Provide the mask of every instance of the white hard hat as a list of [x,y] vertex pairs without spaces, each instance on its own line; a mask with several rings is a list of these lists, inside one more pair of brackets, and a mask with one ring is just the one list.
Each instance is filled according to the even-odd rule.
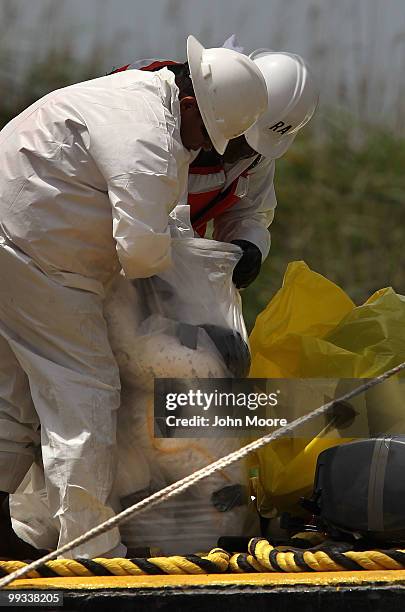
[[271,51],[267,49],[259,49],[249,56],[260,69],[266,81],[268,92],[268,109],[251,128],[246,131],[245,137],[249,145],[259,153],[269,158],[276,159],[284,154],[294,139],[297,133],[311,118],[317,106],[319,94],[313,75],[304,61],[299,55]]
[[236,51],[224,48],[205,49],[191,34],[187,40],[187,54],[191,77],[198,106],[205,126],[212,142],[218,153],[222,154],[225,150],[229,140],[241,135],[250,127],[267,108],[267,90],[265,81],[259,69],[252,60]]

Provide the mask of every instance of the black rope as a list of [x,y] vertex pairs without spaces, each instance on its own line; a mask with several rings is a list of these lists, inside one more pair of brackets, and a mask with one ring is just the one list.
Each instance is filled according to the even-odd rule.
[[184,558],[193,563],[208,573],[218,573],[218,568],[214,563],[207,559],[202,558],[197,555],[186,555]]
[[278,562],[277,561],[277,556],[280,552],[275,549],[272,549],[269,554],[269,562],[271,566],[275,571],[280,572],[285,572],[285,570],[279,566]]
[[390,550],[384,551],[384,550],[380,552],[382,552],[400,564],[404,567],[405,567],[405,552],[397,550]]
[[109,570],[105,567],[97,562],[91,559],[83,558],[78,558],[74,560],[82,565],[92,573],[96,576],[113,576],[114,574]]
[[49,578],[60,577],[60,575],[51,568],[45,564],[41,566],[35,570],[42,576],[40,577]]
[[306,551],[295,551],[294,554],[294,560],[297,566],[299,567],[306,572],[313,572],[316,571],[312,568],[305,562],[304,557],[304,552]]
[[252,573],[256,572],[255,568],[249,563],[248,559],[248,555],[245,553],[240,553],[237,557],[236,561],[239,568],[245,573]]
[[153,575],[163,575],[165,574],[164,570],[159,567],[146,559],[140,558],[129,559],[135,565],[141,570],[148,574]]

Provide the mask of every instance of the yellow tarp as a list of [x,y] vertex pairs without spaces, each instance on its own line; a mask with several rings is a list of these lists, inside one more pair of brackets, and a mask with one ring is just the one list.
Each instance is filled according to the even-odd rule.
[[[365,378],[375,376],[405,360],[405,297],[399,295],[390,287],[375,292],[363,305],[357,307],[341,288],[312,270],[303,262],[292,262],[287,268],[282,287],[258,317],[250,339],[252,354],[251,378]],[[258,452],[260,481],[265,493],[266,507],[280,510],[293,509],[300,496],[309,493],[312,487],[317,456],[323,450],[345,440],[340,438],[323,437],[321,432],[318,437],[309,438],[279,439]],[[405,417],[405,404],[400,382],[396,379],[384,384],[384,393],[377,387],[367,395],[367,410],[370,435],[382,432],[405,432],[405,424],[401,424],[403,412]]]

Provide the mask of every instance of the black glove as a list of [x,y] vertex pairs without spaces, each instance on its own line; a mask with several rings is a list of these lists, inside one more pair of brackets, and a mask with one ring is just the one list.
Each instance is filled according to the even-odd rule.
[[205,330],[219,352],[227,368],[235,378],[243,378],[247,376],[251,364],[251,360],[249,348],[241,336],[238,331],[211,324],[203,324],[199,326]]
[[257,246],[250,242],[245,240],[234,240],[230,242],[240,247],[243,251],[242,257],[234,268],[232,280],[237,288],[245,288],[251,284],[257,277],[260,271],[262,260],[262,255],[260,250]]

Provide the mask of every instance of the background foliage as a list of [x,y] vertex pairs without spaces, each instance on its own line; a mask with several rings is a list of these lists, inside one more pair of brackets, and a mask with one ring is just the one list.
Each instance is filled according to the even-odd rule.
[[278,204],[275,219],[271,227],[272,243],[270,254],[255,284],[244,293],[245,315],[249,326],[281,284],[284,271],[289,261],[303,259],[313,269],[340,285],[358,305],[377,289],[392,285],[397,292],[405,293],[405,259],[404,248],[405,212],[405,143],[386,130],[368,125],[358,126],[360,134],[354,139],[350,130],[350,119],[332,114],[322,122],[322,140],[310,133],[297,140],[287,156],[276,163],[276,189]]

